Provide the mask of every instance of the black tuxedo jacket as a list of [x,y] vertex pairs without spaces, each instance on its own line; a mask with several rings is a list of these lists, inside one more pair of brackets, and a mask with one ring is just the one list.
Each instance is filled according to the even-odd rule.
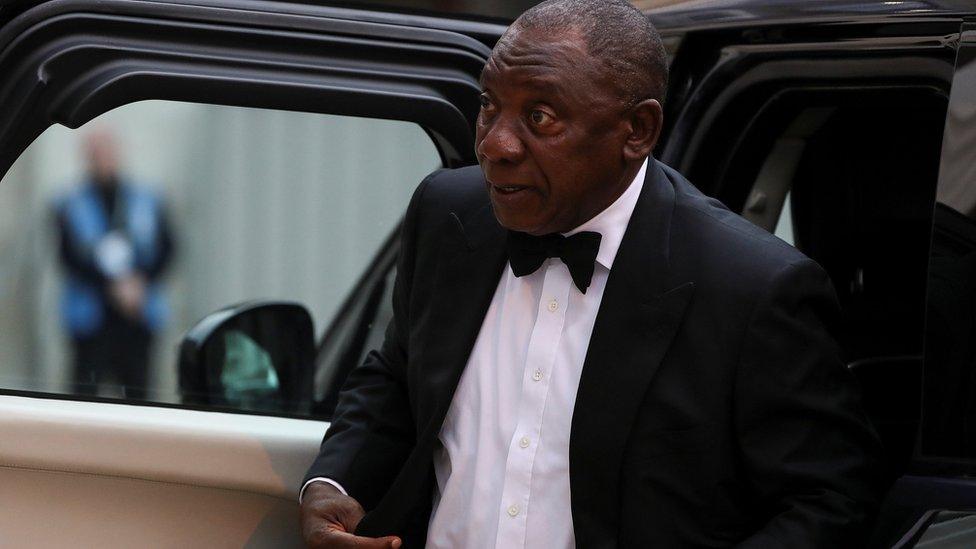
[[[839,319],[836,298],[824,271],[810,259],[701,194],[677,172],[650,159],[645,184],[611,270],[583,367],[573,415],[569,453],[573,524],[578,547],[684,547],[857,547],[879,496],[877,439],[860,409],[854,382],[843,364],[831,332]],[[433,483],[432,455],[446,413],[506,261],[506,232],[494,218],[479,167],[432,173],[418,188],[406,213],[394,297],[394,314],[382,346],[350,375],[319,455],[307,475],[336,479],[368,512],[356,532],[365,535],[401,535],[407,547],[422,547],[431,510]]]

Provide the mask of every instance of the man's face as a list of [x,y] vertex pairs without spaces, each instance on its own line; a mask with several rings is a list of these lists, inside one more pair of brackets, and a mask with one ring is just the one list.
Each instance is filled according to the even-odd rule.
[[622,192],[621,179],[626,168],[623,150],[628,133],[625,105],[608,69],[588,54],[583,37],[575,33],[566,33],[554,38],[529,29],[517,31],[495,49],[482,74],[482,108],[477,121],[476,152],[487,181],[494,214],[503,227],[538,235],[571,230],[606,208]]
[[100,183],[108,184],[113,181],[118,167],[118,156],[115,142],[113,137],[106,133],[96,133],[89,136],[85,144],[89,171],[96,179]]

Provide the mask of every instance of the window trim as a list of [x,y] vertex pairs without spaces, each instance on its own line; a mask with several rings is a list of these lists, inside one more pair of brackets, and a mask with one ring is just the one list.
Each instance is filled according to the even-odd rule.
[[723,48],[719,61],[702,78],[691,95],[685,99],[668,130],[668,138],[660,152],[660,160],[686,174],[705,194],[717,197],[722,173],[741,133],[740,129],[751,125],[761,115],[770,101],[783,91],[799,88],[925,86],[948,90],[953,72],[950,42],[947,36],[941,41],[917,37],[892,38],[883,48],[855,41],[822,44],[760,45],[737,45]]
[[23,150],[49,126],[57,122],[73,129],[114,108],[141,100],[157,99],[399,120],[417,123],[431,135],[446,167],[473,162],[473,128],[478,109],[479,73],[491,50],[468,36],[442,31],[319,17],[302,17],[303,27],[315,27],[315,33],[296,29],[292,19],[273,13],[249,12],[245,26],[238,9],[138,2],[71,0],[72,12],[59,13],[48,4],[26,11],[0,31],[0,103],[6,106],[0,113],[0,176],[4,175]]

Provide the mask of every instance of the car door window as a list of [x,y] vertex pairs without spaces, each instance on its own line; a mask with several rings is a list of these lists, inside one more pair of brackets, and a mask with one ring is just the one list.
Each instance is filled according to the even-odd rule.
[[[28,6],[13,13],[0,34],[0,105],[0,213],[1,315],[0,393],[103,398],[305,416],[311,403],[316,343],[359,294],[377,296],[374,286],[391,274],[371,277],[365,272],[396,243],[396,226],[418,181],[433,169],[473,163],[473,127],[478,108],[478,77],[491,48],[485,43],[505,29],[499,25],[467,25],[433,19],[313,5],[253,5],[244,13],[230,5],[111,3],[83,1],[79,4]],[[93,178],[83,162],[91,133],[103,135],[97,156],[119,165],[119,177]],[[146,370],[116,365],[148,361]],[[116,182],[121,185],[84,185],[85,180]],[[97,344],[102,338],[125,343],[114,347]],[[77,368],[75,356],[87,357]]]
[[[921,357],[928,241],[947,100],[945,93],[926,86],[915,87],[878,85],[870,88],[848,89],[790,88],[778,92],[763,106],[721,163],[726,166],[719,181],[709,183],[723,202],[760,227],[791,243],[823,266],[833,281],[844,314],[841,341],[849,362],[888,357],[902,365],[901,357]],[[890,114],[905,104],[911,105],[896,122]],[[912,131],[899,131],[895,124],[905,123]]]
[[928,279],[928,287],[921,450],[921,457],[970,463],[963,468],[971,475],[973,462],[976,458],[976,155],[976,26],[970,24],[962,34],[947,121],[935,211]]
[[[307,305],[314,319],[316,339],[322,335],[381,250],[395,243],[393,235],[414,188],[425,175],[441,165],[441,157],[429,134],[416,124],[399,121],[164,101],[145,101],[118,108],[75,130],[50,127],[22,155],[0,183],[0,388],[179,404],[175,355],[182,334],[200,318],[226,305],[257,299],[293,301]],[[227,383],[240,407],[279,382],[262,350],[242,336],[230,342],[236,367]]]
[[905,471],[913,455],[921,410],[919,391],[925,311],[925,280],[942,133],[947,105],[947,92],[919,81],[919,86],[875,81],[869,86],[850,87],[832,86],[829,81],[785,86],[761,101],[742,131],[713,149],[719,156],[691,165],[720,168],[702,183],[707,190],[756,225],[771,232],[818,262],[833,282],[842,312],[834,327],[846,361],[861,385],[865,409],[882,439],[892,471]]

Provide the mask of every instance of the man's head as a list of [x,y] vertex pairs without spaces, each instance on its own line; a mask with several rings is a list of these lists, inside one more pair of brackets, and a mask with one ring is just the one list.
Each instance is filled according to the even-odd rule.
[[482,73],[482,107],[477,123],[476,154],[487,179],[494,212],[500,223],[510,229],[539,234],[570,231],[607,207],[625,190],[656,143],[663,121],[661,105],[667,84],[667,68],[665,52],[658,33],[642,13],[623,0],[549,0],[525,12],[500,39]]
[[110,131],[104,128],[99,128],[87,135],[84,140],[83,148],[90,176],[99,184],[113,184],[116,179],[116,173],[119,166],[118,149],[115,137]]

